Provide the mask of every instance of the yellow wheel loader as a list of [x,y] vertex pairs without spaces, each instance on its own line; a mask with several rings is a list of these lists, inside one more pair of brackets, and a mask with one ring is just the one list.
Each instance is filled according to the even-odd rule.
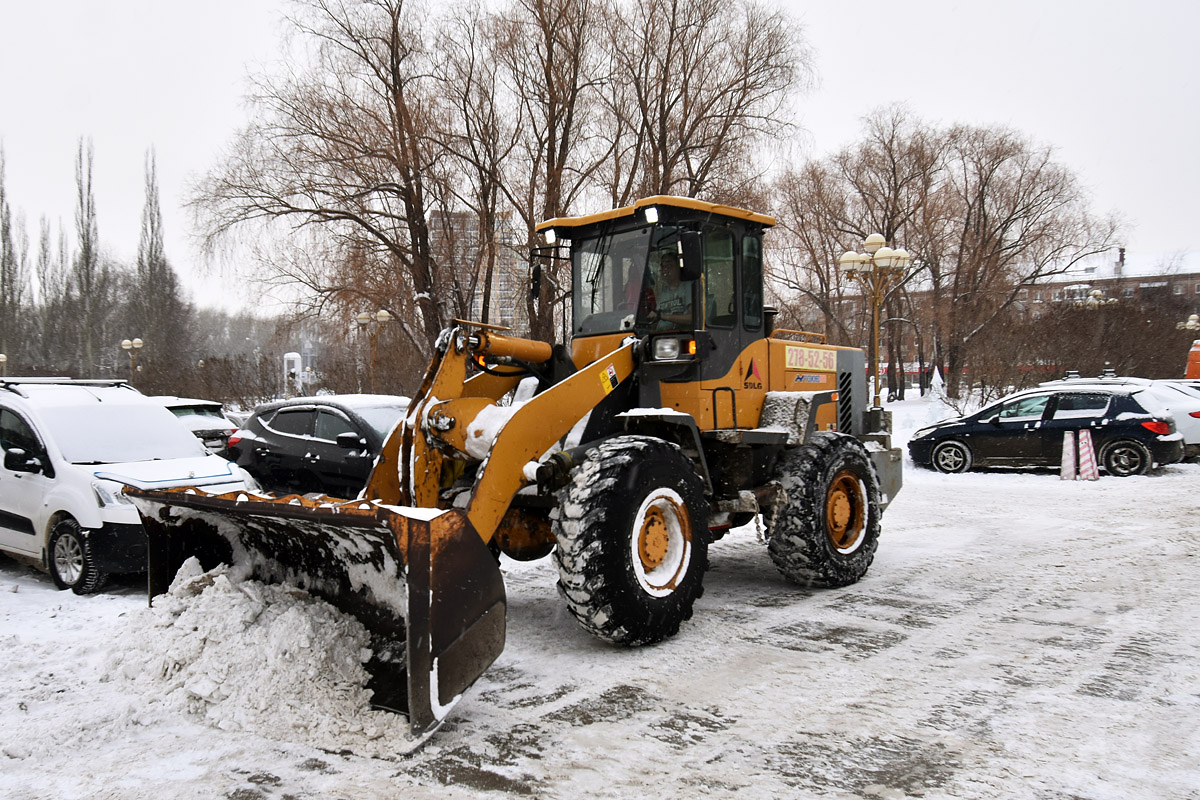
[[535,286],[546,258],[569,259],[572,280],[569,347],[513,337],[491,326],[462,322],[446,330],[406,417],[387,440],[362,495],[352,501],[312,496],[208,495],[202,491],[129,491],[143,516],[149,544],[149,595],[165,592],[183,560],[195,555],[207,569],[222,561],[243,565],[261,580],[292,582],[358,617],[373,635],[372,684],[376,704],[407,714],[414,734],[427,734],[503,650],[505,635],[505,595],[498,557],[528,560],[553,555],[561,598],[582,626],[597,637],[628,645],[654,644],[676,633],[701,593],[710,542],[763,514],[769,556],[787,578],[804,584],[847,585],[866,573],[877,547],[881,512],[901,487],[901,459],[890,443],[890,419],[882,409],[866,409],[865,355],[858,349],[827,346],[819,335],[772,329],[773,311],[763,305],[762,237],[775,220],[760,214],[685,198],[658,196],[596,215],[549,220],[538,227],[550,245],[533,253]]

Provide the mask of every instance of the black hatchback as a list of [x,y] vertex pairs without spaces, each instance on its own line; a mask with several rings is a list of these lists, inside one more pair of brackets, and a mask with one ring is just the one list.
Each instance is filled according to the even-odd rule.
[[317,492],[343,498],[354,498],[364,486],[385,439],[407,410],[409,398],[395,395],[324,395],[278,401],[259,406],[240,429],[229,437],[228,457],[250,472],[266,491],[304,493]]
[[1139,387],[1034,389],[1015,393],[970,415],[944,421],[917,431],[907,446],[915,464],[950,473],[965,472],[973,467],[996,466],[1058,466],[1062,460],[1064,433],[1090,430],[1099,466],[1114,476],[1141,475],[1154,467],[1177,462],[1183,458],[1183,441],[1169,412]]

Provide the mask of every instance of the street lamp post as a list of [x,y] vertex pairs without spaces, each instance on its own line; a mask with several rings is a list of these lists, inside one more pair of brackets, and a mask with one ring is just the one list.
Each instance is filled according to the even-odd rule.
[[847,251],[839,259],[840,269],[847,278],[855,280],[863,289],[871,308],[872,320],[872,329],[874,392],[873,405],[876,409],[881,407],[879,379],[880,354],[879,350],[880,308],[891,284],[905,273],[912,258],[905,249],[893,249],[886,244],[886,240],[880,233],[873,233],[864,240],[863,247],[866,252]]
[[370,350],[369,375],[371,393],[376,392],[375,379],[376,349],[378,335],[383,326],[392,319],[392,315],[384,308],[374,313],[363,311],[356,314],[355,319],[360,329],[368,334]]
[[130,383],[134,383],[134,377],[137,367],[137,356],[144,343],[141,338],[136,338],[132,339],[123,339],[120,346],[128,353],[130,360]]

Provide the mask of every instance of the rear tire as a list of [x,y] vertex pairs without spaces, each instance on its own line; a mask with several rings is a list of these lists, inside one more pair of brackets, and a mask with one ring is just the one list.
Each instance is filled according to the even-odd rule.
[[103,587],[107,580],[107,575],[96,568],[91,551],[89,538],[83,535],[82,529],[74,519],[67,518],[57,523],[53,529],[47,548],[49,572],[55,584],[60,590],[71,589],[75,594],[82,595],[92,593]]
[[570,483],[561,493],[552,524],[557,542],[555,557],[559,575],[558,589],[571,613],[585,629],[599,638],[631,646],[655,643],[677,634],[680,624],[691,617],[694,601],[703,594],[702,580],[707,564],[707,507],[703,494],[703,483],[678,445],[648,436],[618,436],[604,442],[589,452],[585,461],[573,470]]
[[973,461],[970,449],[964,444],[955,440],[949,440],[940,443],[934,448],[931,457],[931,462],[935,469],[941,472],[954,474],[966,472],[971,468]]
[[1116,440],[1105,445],[1100,455],[1102,464],[1111,475],[1118,477],[1124,477],[1145,474],[1150,468],[1152,464],[1152,457],[1147,447],[1141,443],[1134,440]]
[[867,572],[876,552],[880,527],[880,492],[878,478],[865,447],[855,438],[830,432],[818,432],[810,443],[784,451],[776,470],[777,478],[786,493],[787,503],[772,516],[768,524],[768,551],[774,564],[785,577],[798,584],[837,587],[855,583]]

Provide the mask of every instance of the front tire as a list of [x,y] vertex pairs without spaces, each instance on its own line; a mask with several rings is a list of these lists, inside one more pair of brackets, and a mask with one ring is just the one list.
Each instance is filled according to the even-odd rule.
[[973,460],[970,449],[963,443],[953,440],[940,442],[934,449],[931,456],[931,462],[935,469],[941,472],[954,474],[966,472],[971,468]]
[[618,436],[599,444],[572,473],[570,484],[561,492],[553,523],[557,546],[554,553],[559,575],[558,588],[571,613],[584,628],[601,639],[632,646],[659,642],[676,634],[682,622],[691,617],[694,602],[702,593],[702,578],[707,566],[707,507],[703,494],[703,484],[692,463],[677,445],[647,436]]
[[867,572],[876,552],[880,527],[880,492],[878,478],[865,447],[858,440],[848,436],[829,432],[818,432],[810,443],[784,452],[776,469],[777,479],[786,493],[787,503],[775,513],[769,523],[768,551],[774,564],[785,577],[798,584],[837,587],[855,583]]
[[108,577],[96,567],[91,550],[89,538],[83,535],[82,529],[76,521],[68,518],[57,523],[53,529],[47,548],[49,572],[56,586],[61,590],[70,589],[77,595],[84,595],[100,590]]
[[1101,460],[1106,470],[1113,476],[1122,477],[1145,474],[1150,468],[1152,463],[1152,457],[1147,447],[1141,443],[1134,440],[1118,440],[1105,445],[1101,453]]

